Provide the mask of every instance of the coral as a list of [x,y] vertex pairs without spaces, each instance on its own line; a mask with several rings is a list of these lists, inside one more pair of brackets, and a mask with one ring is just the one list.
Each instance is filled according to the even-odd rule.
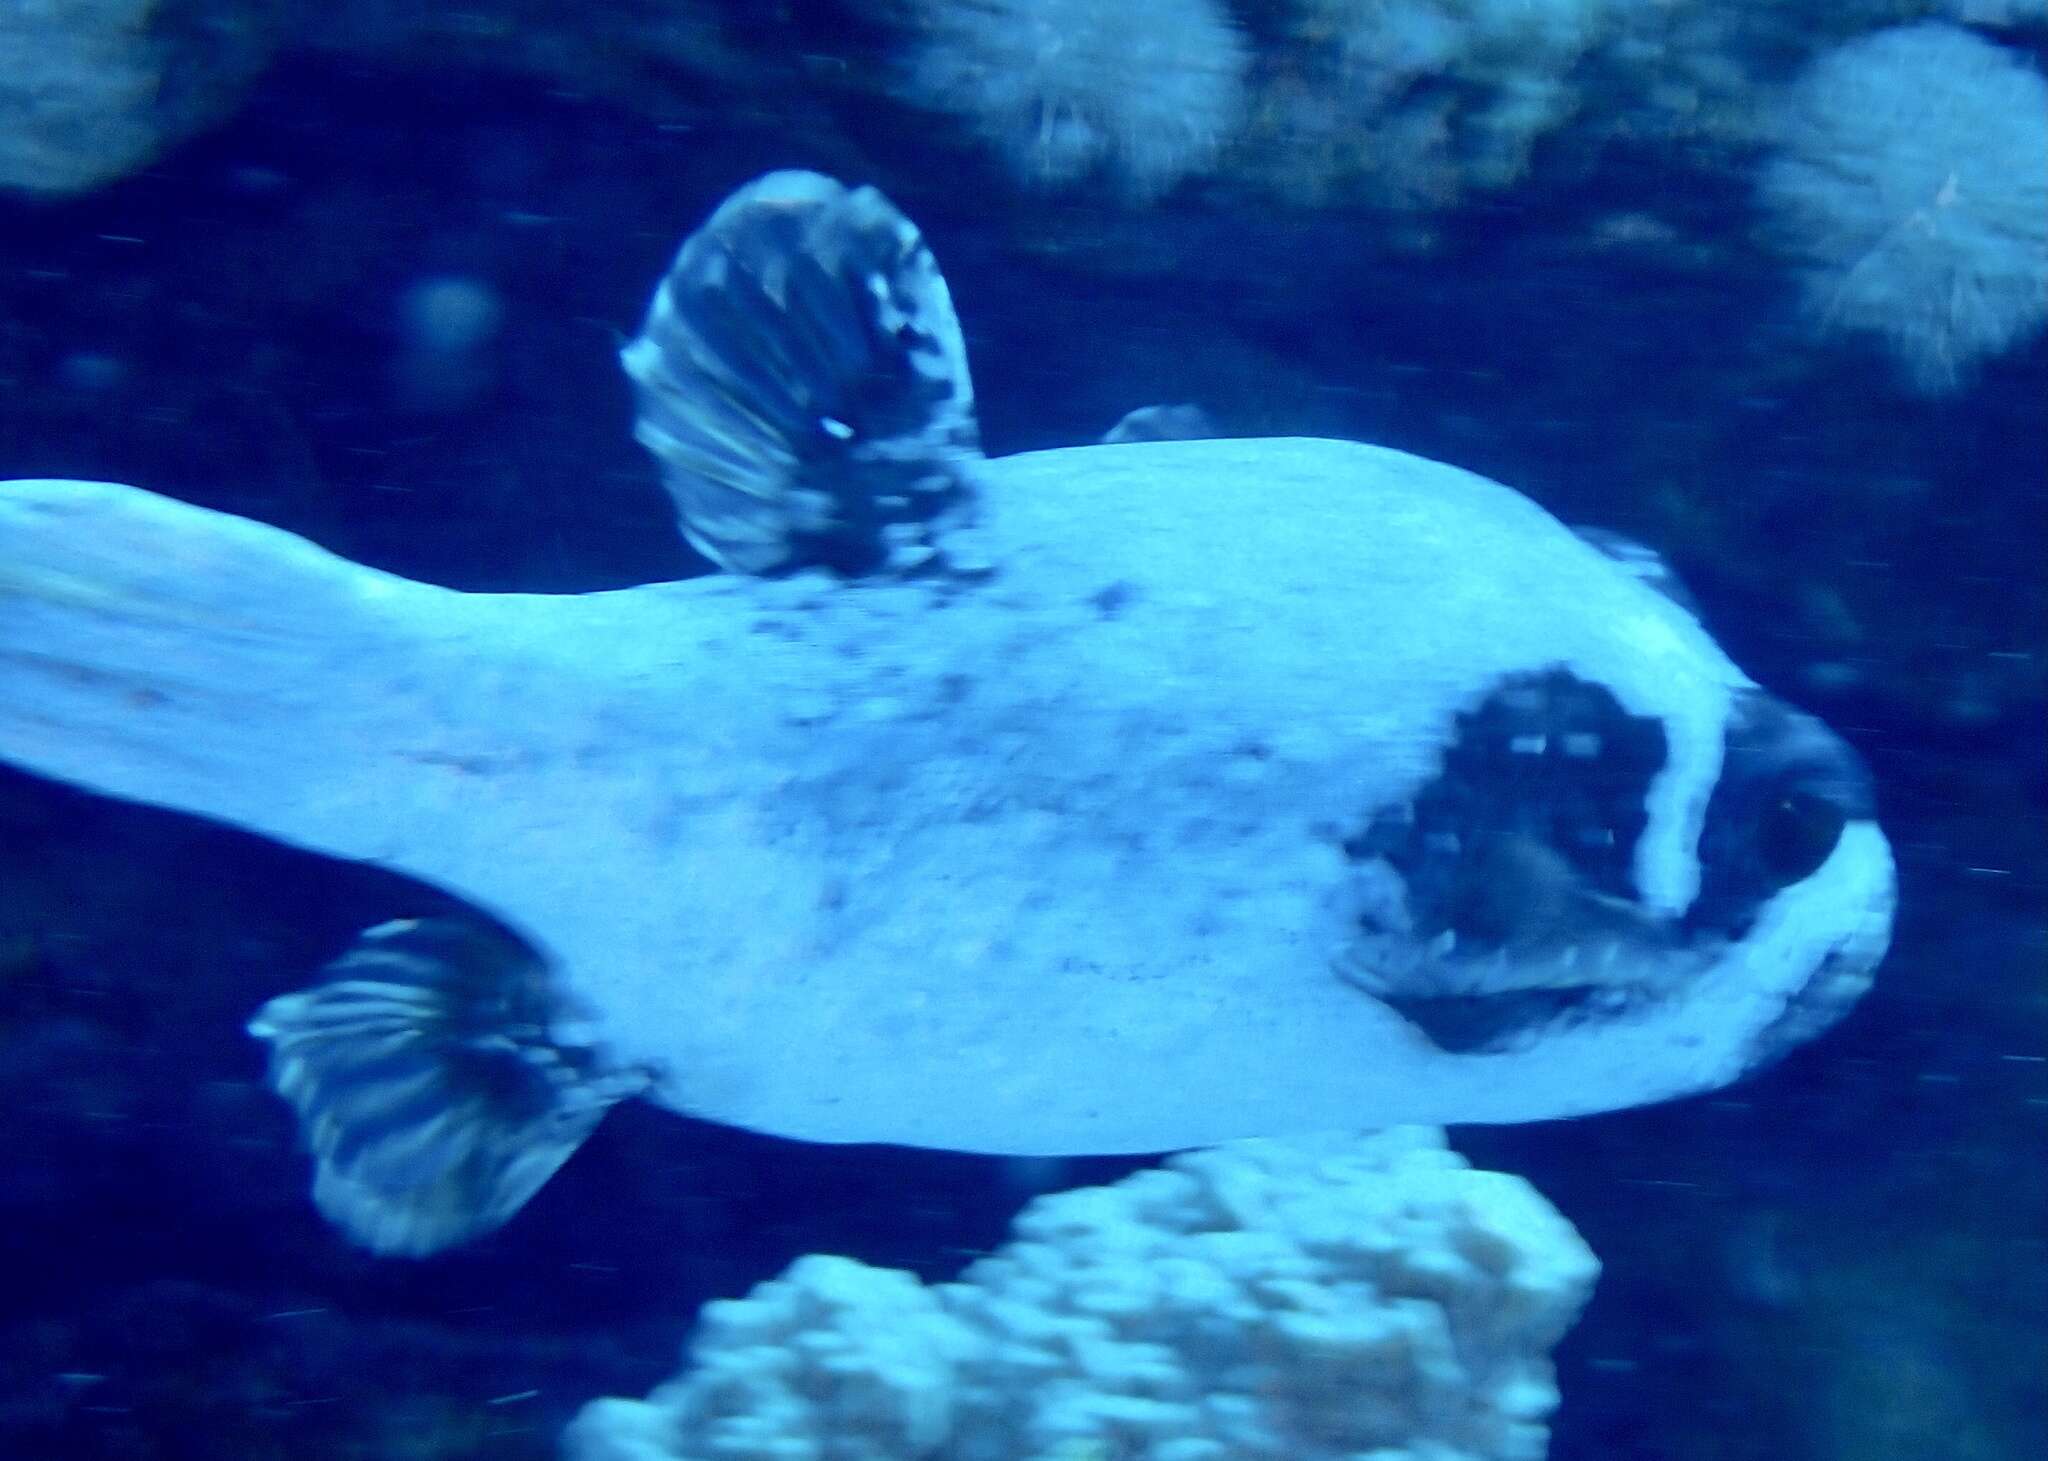
[[1808,315],[1822,333],[1847,332],[1875,338],[1917,390],[1935,396],[1959,390],[1983,361],[2020,345],[2048,322],[2048,79],[2004,48],[1952,25],[1930,23],[1887,29],[1852,41],[1823,56],[1794,84],[1784,111],[1776,153],[1761,175],[1759,198],[1773,242],[1799,264]]
[[2048,21],[2048,0],[1942,0],[1940,8],[1952,18],[1968,24],[2004,27],[2018,27]]
[[273,0],[15,0],[0,9],[0,189],[54,197],[85,192],[136,171],[173,143],[217,120],[235,104],[276,43],[286,5]]
[[1619,22],[1612,0],[1297,0],[1287,43],[1265,64],[1252,109],[1255,137],[1245,165],[1281,191],[1305,202],[1328,202],[1345,195],[1388,206],[1431,210],[1450,205],[1468,192],[1498,190],[1520,179],[1536,141],[1571,118],[1580,104],[1574,68]]
[[1546,1354],[1578,1314],[1598,1267],[1571,1227],[1518,1178],[1468,1169],[1433,1132],[1405,1128],[1372,1136],[1245,1142],[1179,1157],[1116,1185],[1041,1198],[1024,1211],[1007,1246],[971,1266],[959,1282],[927,1287],[908,1275],[814,1254],[743,1299],[708,1306],[693,1345],[694,1366],[644,1402],[610,1399],[588,1406],[567,1433],[569,1461],[1108,1461],[1336,1461],[1340,1458],[1541,1458],[1556,1397]]
[[1131,9],[1090,0],[926,0],[915,8],[917,37],[904,79],[906,100],[960,117],[974,134],[998,151],[1020,177],[1035,184],[1066,184],[1100,172],[1134,200],[1155,197],[1208,164],[1237,125],[1246,53],[1235,27],[1212,0],[1155,0]]

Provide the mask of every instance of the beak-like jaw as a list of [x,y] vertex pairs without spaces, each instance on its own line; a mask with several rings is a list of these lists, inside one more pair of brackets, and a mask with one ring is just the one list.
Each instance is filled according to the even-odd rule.
[[1873,820],[1858,819],[1847,822],[1833,851],[1816,871],[1770,898],[1745,936],[1731,945],[1721,961],[1728,981],[1748,983],[1754,991],[1734,1007],[1753,1009],[1757,1017],[1740,1061],[1743,1071],[1766,1065],[1836,1024],[1867,991],[1890,944],[1897,902],[1896,868],[1888,841]]

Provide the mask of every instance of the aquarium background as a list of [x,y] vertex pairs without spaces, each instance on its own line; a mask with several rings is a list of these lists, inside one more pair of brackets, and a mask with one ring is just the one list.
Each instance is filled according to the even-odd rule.
[[[2048,165],[2023,68],[2042,68],[2048,18],[2028,0],[1830,3],[1082,0],[629,0],[299,4],[292,0],[0,3],[0,475],[115,479],[279,524],[372,565],[463,588],[575,591],[703,572],[676,536],[613,360],[677,242],[732,186],[775,166],[876,183],[926,231],[962,311],[990,453],[1093,441],[1134,406],[1196,402],[1225,433],[1351,436],[1458,463],[1663,550],[1744,668],[1848,735],[1872,762],[1904,879],[1898,942],[1875,990],[1838,1031],[1717,1096],[1572,1122],[1452,1133],[1473,1162],[1527,1176],[1574,1222],[1606,1264],[1592,1307],[1560,1349],[1555,1458],[2023,1458],[2048,1454],[2048,761],[2047,757],[2048,354],[2038,332],[2048,219],[2027,220]],[[380,1261],[349,1249],[312,1214],[289,1122],[241,1025],[373,922],[442,906],[431,889],[0,770],[0,1452],[29,1459],[547,1457],[565,1420],[594,1395],[639,1395],[673,1372],[695,1310],[821,1250],[943,1278],[994,1243],[1031,1192],[1121,1176],[1128,1160],[1027,1165],[901,1150],[812,1148],[624,1108],[506,1230],[432,1262]],[[1829,83],[1819,59],[1932,16],[1942,40]]]

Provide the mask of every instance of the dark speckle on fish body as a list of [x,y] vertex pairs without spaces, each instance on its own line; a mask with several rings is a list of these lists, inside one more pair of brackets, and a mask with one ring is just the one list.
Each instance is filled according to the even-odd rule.
[[1104,618],[1115,618],[1136,598],[1136,589],[1126,582],[1118,581],[1104,587],[1091,596],[1090,602]]

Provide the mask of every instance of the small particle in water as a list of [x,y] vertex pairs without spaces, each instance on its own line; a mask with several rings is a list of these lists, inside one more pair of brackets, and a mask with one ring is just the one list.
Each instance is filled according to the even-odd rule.
[[83,393],[101,394],[116,389],[126,381],[129,372],[126,362],[109,352],[86,350],[70,353],[58,363],[55,374],[59,383],[66,388]]
[[230,169],[226,176],[227,185],[234,191],[251,196],[263,196],[282,192],[288,185],[290,180],[286,173],[276,168],[260,164],[241,164]]
[[490,349],[502,330],[504,307],[499,293],[483,280],[462,276],[439,276],[418,280],[401,295],[396,306],[396,324],[401,346],[391,365],[392,379],[402,406],[409,411],[431,415],[459,412],[476,404],[490,388],[494,375]]
[[411,286],[401,298],[399,306],[400,324],[411,347],[431,352],[463,352],[475,349],[491,340],[501,326],[503,309],[497,292],[480,280],[459,276],[425,278]]

